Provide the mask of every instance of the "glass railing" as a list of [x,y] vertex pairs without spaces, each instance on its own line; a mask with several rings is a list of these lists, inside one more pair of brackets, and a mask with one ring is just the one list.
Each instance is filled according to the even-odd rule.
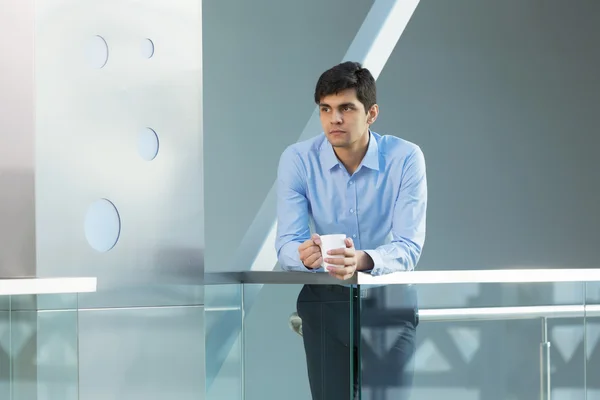
[[600,372],[600,270],[486,271],[407,273],[374,278],[362,275],[344,283],[325,275],[276,271],[221,274],[207,278],[206,298],[207,339],[206,343],[207,399],[243,399],[247,400],[354,399],[384,400],[409,399],[591,399],[600,394],[597,376]]
[[[155,275],[141,271],[137,279],[128,274],[124,277],[105,276],[99,278],[99,290],[94,293],[86,293],[79,296],[79,307],[77,311],[79,322],[79,396],[74,399],[100,400],[107,399],[166,399],[189,400],[204,399],[204,358],[205,348],[202,270],[190,267],[186,270],[175,263],[172,268],[172,275],[168,276],[169,264],[165,263],[160,268],[161,279],[157,280]],[[65,400],[61,396],[55,399]]]
[[128,280],[116,281],[102,280],[97,291],[95,278],[0,279],[0,399],[15,400],[143,399],[169,399],[188,400],[205,398],[205,358],[204,309],[201,296],[203,288],[198,281],[191,280],[185,284],[164,280],[163,285],[150,285],[141,278],[138,284]]
[[600,379],[598,379],[600,372],[600,282],[589,282],[585,284],[585,300],[586,312],[584,317],[585,325],[583,344],[578,346],[584,355],[585,362],[584,367],[585,370],[584,379],[585,392],[587,396],[586,400],[600,399]]
[[12,400],[53,399],[73,400],[79,398],[79,317],[78,313],[80,293],[93,293],[96,289],[96,280],[92,278],[54,278],[48,279],[28,278],[18,279],[0,279],[0,398]]

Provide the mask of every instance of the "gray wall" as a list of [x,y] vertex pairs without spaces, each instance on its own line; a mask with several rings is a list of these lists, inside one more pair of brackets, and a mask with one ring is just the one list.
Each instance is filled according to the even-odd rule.
[[[430,194],[428,218],[428,237],[418,269],[553,268],[596,267],[598,214],[600,169],[594,160],[599,141],[597,135],[600,51],[597,45],[600,5],[594,0],[567,2],[557,0],[465,1],[442,2],[422,0],[378,80],[380,116],[373,130],[413,140],[423,148],[427,162]],[[249,2],[232,0],[205,4],[205,113],[207,176],[207,270],[247,268],[251,265],[230,265],[233,250],[249,228],[275,178],[278,157],[286,146],[297,140],[313,109],[312,94],[317,75],[340,60],[372,2]],[[538,321],[479,325],[421,325],[415,398],[430,398],[440,391],[461,398],[534,398],[537,388]],[[249,398],[260,398],[266,389],[283,398],[307,398],[300,340],[283,326],[295,306],[297,287],[288,291],[264,287],[247,317],[246,346],[253,346],[246,355]],[[528,286],[419,289],[420,305],[460,306],[537,304],[584,301],[582,286]],[[580,340],[567,361],[562,356],[572,337],[583,338],[583,321],[558,321],[551,327],[555,365],[555,396],[579,396],[583,385],[583,346]],[[470,366],[464,366],[449,336],[454,334],[460,344],[478,338],[479,353]],[[441,356],[451,369],[437,376],[429,373],[441,364]],[[266,342],[275,353],[257,352],[255,346]],[[528,384],[520,384],[515,371],[525,371]],[[263,369],[269,371],[268,380],[260,381]],[[291,370],[297,379],[290,383]]]
[[[595,207],[600,201],[599,170],[594,149],[600,145],[598,134],[600,49],[595,45],[600,21],[600,4],[592,1],[529,1],[442,2],[422,1],[378,81],[382,113],[375,129],[393,133],[420,144],[427,158],[429,191],[428,237],[419,269],[533,268],[597,268],[597,242],[600,219]],[[479,354],[464,367],[451,337],[452,324],[421,326],[420,343],[435,344],[452,369],[443,374],[417,373],[416,386],[436,388],[453,387],[459,396],[461,386],[479,388],[479,398],[534,398],[536,386],[520,383],[537,381],[538,321],[481,324],[479,328]],[[578,398],[582,394],[584,349],[582,320],[556,321],[550,326],[554,375],[553,380],[555,398]],[[583,301],[581,285],[541,285],[512,288],[484,286],[460,300],[460,290],[445,301],[451,306],[480,306],[489,303],[541,304]],[[439,288],[420,288],[421,307],[441,302]],[[588,379],[587,385],[597,391],[597,381]],[[468,334],[462,334],[459,341],[469,341]]]
[[600,4],[591,0],[563,1],[513,1],[460,1],[448,2],[422,1],[381,75],[378,84],[382,112],[375,129],[404,137],[421,145],[427,158],[430,198],[427,246],[419,268],[433,269],[541,267],[597,267],[597,248],[594,241],[600,221],[594,206],[600,202],[600,191],[597,186],[600,168],[595,161],[595,149],[600,143],[596,131],[598,127],[600,50],[597,45]]

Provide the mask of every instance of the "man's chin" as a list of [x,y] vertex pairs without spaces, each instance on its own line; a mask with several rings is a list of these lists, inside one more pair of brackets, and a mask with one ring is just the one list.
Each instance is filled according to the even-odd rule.
[[348,146],[349,144],[347,141],[342,138],[328,138],[328,140],[332,146],[333,147],[343,148]]

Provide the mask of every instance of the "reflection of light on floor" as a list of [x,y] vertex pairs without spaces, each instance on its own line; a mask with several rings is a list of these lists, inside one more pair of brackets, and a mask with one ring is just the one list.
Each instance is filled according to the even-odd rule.
[[448,333],[453,340],[465,362],[470,363],[477,351],[480,345],[480,331],[473,328],[465,328],[456,327],[448,329]]
[[[425,339],[416,351],[415,364],[415,372],[440,372],[449,371],[452,369],[451,365],[445,357],[440,351],[436,344],[430,339]],[[448,329],[448,334],[452,339],[465,362],[468,363],[472,360],[480,346],[480,330],[473,328],[453,327]]]
[[416,351],[415,364],[415,373],[424,372],[445,372],[451,370],[451,365],[441,353],[435,343],[429,339],[425,339]]
[[[559,326],[552,328],[551,341],[552,339],[552,346],[556,347],[565,361],[571,360],[578,346],[582,344],[584,333],[584,328],[581,324],[574,326]],[[600,339],[600,323],[588,323],[586,325],[586,353],[588,358],[590,358]]]
[[556,348],[566,363],[570,361],[578,347],[583,343],[584,329],[582,325],[576,325],[574,326],[557,326],[552,328],[551,333],[551,343],[552,347]]

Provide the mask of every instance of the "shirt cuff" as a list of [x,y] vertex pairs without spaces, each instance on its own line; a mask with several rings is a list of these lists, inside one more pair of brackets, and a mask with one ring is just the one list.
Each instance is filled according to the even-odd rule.
[[372,270],[368,271],[363,271],[369,273],[374,276],[384,275],[386,269],[384,261],[380,254],[375,250],[364,250],[364,252],[370,256],[373,261],[374,266]]
[[313,273],[318,271],[315,269],[310,269],[305,266],[299,258],[297,251],[298,245],[283,249],[285,250],[281,256],[279,262],[281,269],[286,271],[305,272]]
[[294,271],[303,272],[314,273],[315,273],[319,270],[317,269],[310,269],[305,266],[303,265],[305,264],[300,264],[302,265],[295,267],[296,268],[290,270]]
[[303,272],[307,272],[312,273],[317,272],[317,269],[310,269],[306,267],[303,263],[287,263],[284,261],[280,263],[281,269],[288,271]]

